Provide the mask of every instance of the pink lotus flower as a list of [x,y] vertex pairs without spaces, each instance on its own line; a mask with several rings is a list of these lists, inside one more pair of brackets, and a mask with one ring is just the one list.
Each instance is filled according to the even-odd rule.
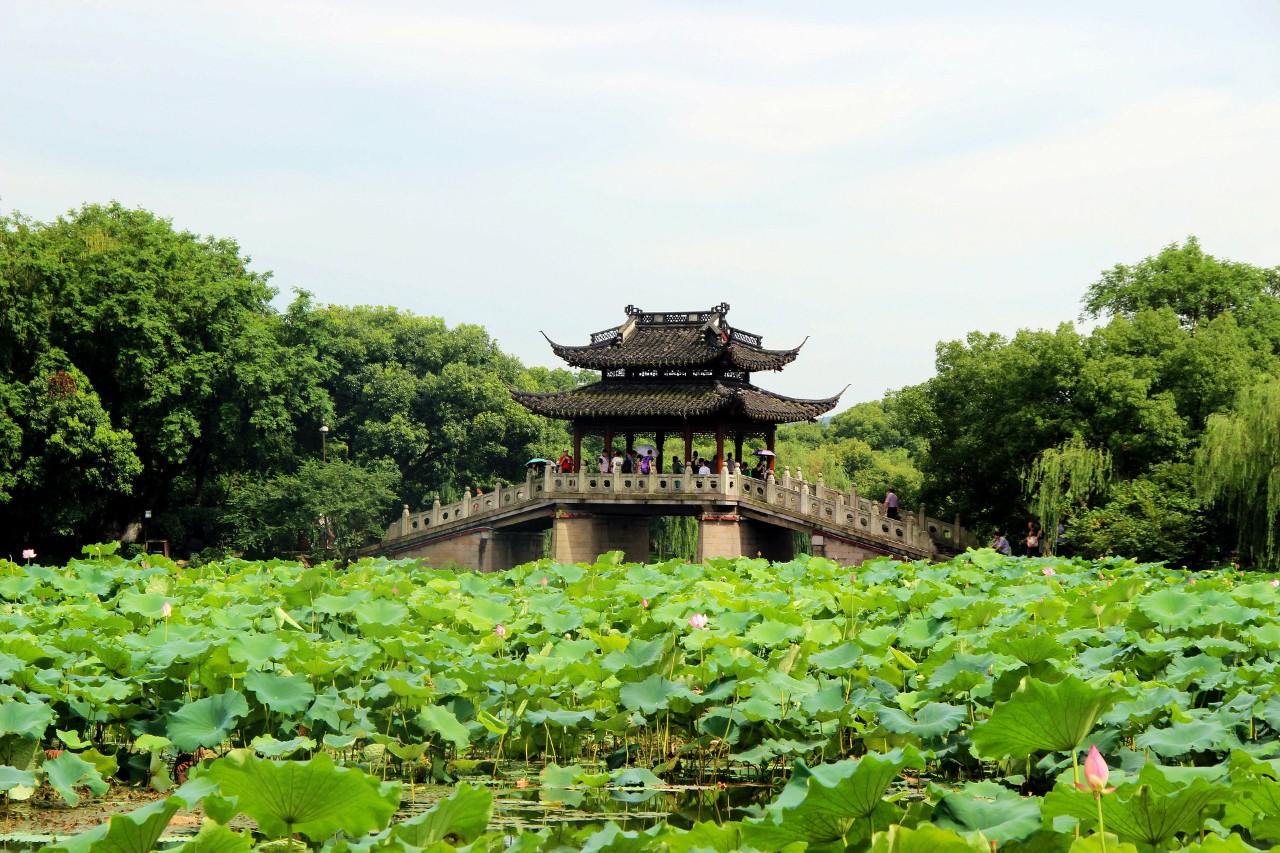
[[506,629],[504,625],[500,624],[495,625],[494,631],[495,635],[501,639],[505,637],[507,633]]
[[22,555],[23,559],[28,560],[34,559],[37,555],[34,549],[29,548],[23,550]]
[[649,606],[649,598],[642,598],[641,603],[642,608],[647,609]]
[[1092,791],[1097,795],[1114,792],[1115,788],[1106,786],[1109,774],[1109,768],[1096,746],[1091,746],[1084,765],[1085,784],[1076,783],[1079,789]]
[[549,583],[549,579],[545,576],[541,578],[540,584],[544,587],[547,587]]
[[694,630],[706,630],[709,624],[709,619],[704,613],[696,613],[688,618],[688,623]]
[[161,610],[161,614],[164,619],[168,619],[171,617],[173,609],[171,603],[166,600],[163,604]]
[[1274,588],[1280,588],[1280,579],[1274,579],[1270,581],[1270,585]]
[[1056,571],[1052,566],[1047,566],[1042,569],[1042,574],[1046,576],[1056,576]]

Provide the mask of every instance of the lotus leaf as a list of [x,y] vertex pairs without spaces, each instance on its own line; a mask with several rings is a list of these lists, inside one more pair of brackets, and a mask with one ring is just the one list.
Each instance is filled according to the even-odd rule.
[[240,718],[248,713],[248,703],[240,692],[231,690],[226,692],[187,704],[169,717],[166,734],[177,748],[188,751],[204,746],[220,745]]
[[939,801],[932,820],[939,826],[960,831],[980,831],[985,838],[997,843],[1026,839],[1038,831],[1041,826],[1040,799],[1022,796],[993,782],[969,783],[960,791],[944,795]]
[[855,821],[870,819],[882,804],[882,797],[889,784],[906,767],[923,767],[923,759],[914,748],[894,750],[886,754],[868,753],[860,759],[847,760],[810,768],[798,761],[795,772],[779,797],[765,809],[764,815],[744,822],[744,835],[749,842],[764,849],[776,848],[798,841],[814,844],[832,842],[845,837]]
[[967,712],[964,707],[935,702],[930,702],[923,706],[913,717],[896,708],[880,706],[878,711],[880,724],[891,732],[902,734],[912,734],[925,739],[936,737],[956,730],[966,718]]
[[1114,687],[1094,686],[1070,675],[1056,684],[1049,684],[1033,679],[1027,679],[1022,689],[1005,702],[997,705],[989,719],[973,728],[972,739],[975,747],[981,755],[991,758],[1021,758],[1038,751],[1063,751],[1077,749],[1089,734],[1100,713],[1107,709],[1119,696]]
[[223,796],[235,797],[241,810],[256,821],[260,831],[269,838],[280,838],[297,832],[318,842],[340,831],[355,837],[384,828],[399,803],[401,787],[396,783],[383,783],[357,769],[336,767],[328,756],[322,752],[307,762],[278,762],[260,759],[245,751],[237,751],[210,765],[206,773],[218,786]]
[[273,712],[288,715],[301,713],[311,705],[315,698],[315,692],[309,680],[301,675],[285,676],[262,671],[252,671],[246,674],[244,682],[246,688],[254,694],[261,703],[269,707]]
[[[1142,768],[1136,780],[1119,785],[1116,791],[1102,798],[1102,811],[1107,831],[1116,833],[1121,840],[1164,848],[1180,834],[1198,832],[1207,809],[1228,800],[1231,795],[1230,786],[1197,776],[1186,780],[1173,779],[1166,769],[1149,762]],[[1097,807],[1092,793],[1078,790],[1068,782],[1062,782],[1045,796],[1042,808],[1046,821],[1060,815],[1072,816],[1091,828],[1097,825]]]
[[470,734],[468,730],[450,710],[439,706],[427,706],[422,709],[417,718],[418,724],[429,734],[438,734],[443,740],[453,743],[458,750],[465,749],[470,741]]
[[94,765],[71,753],[64,752],[55,759],[44,762],[42,769],[51,787],[70,805],[74,807],[80,803],[80,795],[74,790],[78,786],[84,786],[89,788],[96,797],[106,792],[110,786],[101,776]]
[[5,765],[0,765],[0,792],[6,793],[17,787],[34,788],[36,784],[35,773]]
[[12,734],[29,739],[40,739],[53,720],[53,709],[42,703],[34,703],[11,701],[0,703],[0,736]]
[[153,850],[162,833],[174,815],[183,804],[182,799],[170,797],[149,804],[132,812],[113,815],[107,823],[61,841],[45,849],[54,853],[139,853]]
[[967,839],[950,829],[924,824],[914,829],[903,826],[895,825],[885,832],[877,834],[871,847],[872,853],[989,853],[991,848],[981,838]]
[[234,832],[224,825],[211,821],[206,821],[196,835],[178,849],[186,853],[247,853],[253,846],[253,840],[246,834]]

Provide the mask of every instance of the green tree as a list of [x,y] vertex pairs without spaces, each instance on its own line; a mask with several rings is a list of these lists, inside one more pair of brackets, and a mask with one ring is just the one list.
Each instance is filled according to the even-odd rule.
[[390,460],[378,460],[366,465],[335,458],[325,462],[315,458],[303,461],[296,471],[266,477],[236,476],[231,482],[224,520],[228,526],[230,543],[253,559],[297,552],[345,560],[356,550],[379,539],[384,532],[389,507],[395,502],[400,473]]
[[1084,299],[1085,314],[1094,317],[1109,315],[1132,316],[1145,309],[1171,308],[1186,327],[1194,327],[1226,312],[1231,312],[1264,329],[1273,343],[1280,339],[1275,336],[1280,330],[1280,267],[1262,268],[1242,263],[1220,260],[1204,252],[1196,238],[1192,235],[1182,244],[1172,243],[1157,255],[1132,265],[1117,264],[1087,289]]
[[1205,501],[1220,503],[1228,517],[1236,522],[1240,547],[1266,566],[1280,566],[1280,543],[1277,538],[1277,528],[1280,524],[1280,378],[1270,378],[1244,389],[1231,411],[1211,415],[1203,441],[1196,455],[1196,480]]
[[115,535],[148,508],[157,509],[156,525],[173,537],[210,538],[216,533],[217,477],[230,471],[267,469],[294,463],[298,435],[317,428],[329,411],[327,398],[318,386],[313,348],[282,346],[266,275],[251,272],[236,243],[175,230],[170,222],[150,213],[114,205],[87,205],[49,223],[36,223],[15,214],[0,221],[0,381],[25,384],[37,379],[37,362],[55,352],[83,374],[113,428],[130,434],[141,469],[128,489],[113,485],[92,517],[85,514],[73,537],[83,540]]
[[1070,518],[1061,548],[1070,553],[1092,558],[1115,555],[1147,561],[1161,561],[1193,567],[1202,566],[1221,554],[1221,548],[1214,545],[1206,516],[1192,489],[1190,464],[1165,462],[1139,477],[1118,483],[1106,502]]
[[99,523],[114,497],[129,494],[143,467],[136,456],[134,440],[128,431],[115,428],[86,376],[56,354],[46,354],[35,363],[32,380],[22,385],[0,385],[0,438],[6,445],[0,460],[0,499],[9,504],[4,513],[4,526],[23,542],[47,541],[52,537],[70,539],[87,525]]
[[1114,474],[1111,454],[1104,449],[1091,447],[1077,434],[1061,444],[1046,449],[1039,454],[1024,475],[1024,488],[1033,513],[1038,519],[1049,548],[1053,549],[1056,542],[1058,524],[1074,510],[1083,509],[1093,497],[1105,495],[1111,486]]

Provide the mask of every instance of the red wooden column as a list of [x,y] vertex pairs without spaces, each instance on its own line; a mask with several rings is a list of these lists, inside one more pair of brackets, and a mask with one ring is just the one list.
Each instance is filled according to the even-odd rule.
[[613,441],[614,434],[612,428],[606,428],[604,434],[604,451],[607,457],[612,459]]
[[735,451],[734,449],[736,463],[740,468],[743,463],[743,453],[744,437],[743,432],[739,431],[735,433]]
[[684,456],[682,462],[687,463],[692,460],[693,452],[693,440],[692,429],[690,425],[686,424],[683,431],[684,445]]
[[655,433],[656,455],[656,463],[657,467],[655,473],[660,473],[663,471],[664,449],[666,435],[664,431],[658,431]]
[[634,448],[634,432],[627,432],[625,435],[625,451],[628,455]]
[[575,422],[573,433],[573,460],[575,472],[581,472],[581,457],[582,431],[579,425]]
[[722,473],[724,469],[724,454],[725,432],[723,424],[717,424],[716,431],[716,441],[715,460],[713,473]]
[[[771,452],[775,451],[776,425],[770,425],[766,437],[766,448]],[[776,456],[768,456],[768,467],[770,471],[774,471]]]

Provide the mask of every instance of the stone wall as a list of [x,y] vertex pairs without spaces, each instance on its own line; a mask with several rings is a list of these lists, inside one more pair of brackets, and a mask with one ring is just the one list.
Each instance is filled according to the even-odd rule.
[[505,570],[517,565],[539,559],[543,556],[544,534],[540,531],[506,531],[485,527],[466,530],[419,545],[396,556],[421,558],[435,568],[465,568],[488,572]]
[[610,515],[558,510],[553,520],[553,558],[559,563],[593,563],[601,553],[613,550],[623,550],[626,561],[643,563],[648,561],[650,551],[649,520],[647,516]]

